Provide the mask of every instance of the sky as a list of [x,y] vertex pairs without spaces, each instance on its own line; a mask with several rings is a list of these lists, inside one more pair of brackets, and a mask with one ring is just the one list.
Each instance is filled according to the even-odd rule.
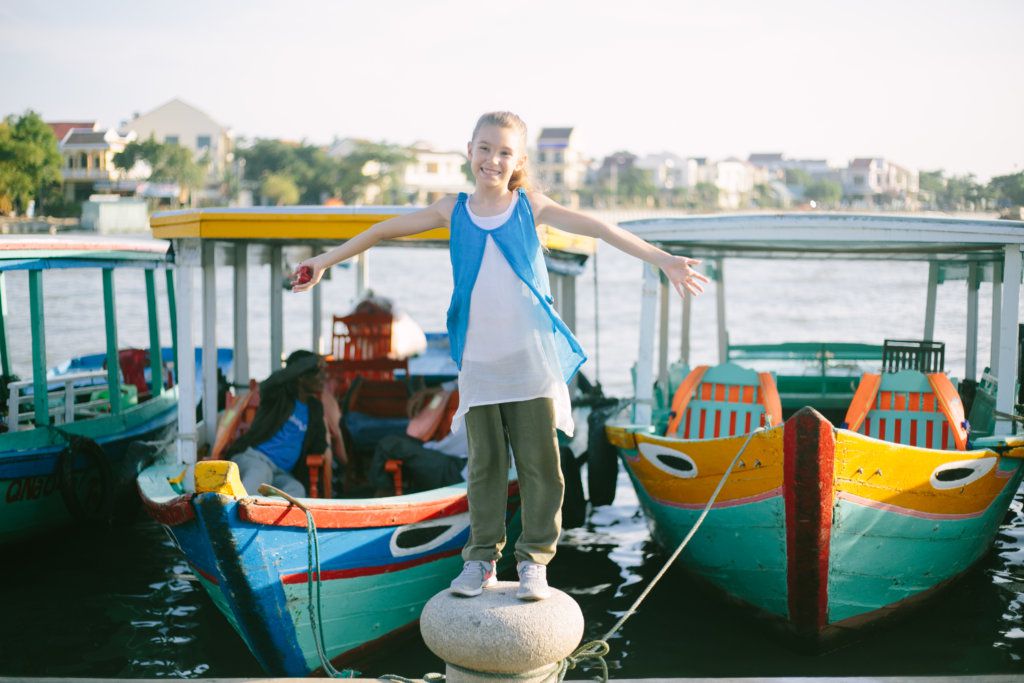
[[767,151],[844,163],[855,157],[881,156],[912,168],[974,174],[981,179],[1024,170],[1024,2],[1017,0],[857,0],[691,1],[508,0],[498,3],[463,0],[390,1],[219,0],[131,1],[4,0],[0,5],[0,116],[33,109],[49,120],[96,120],[108,127],[178,97],[198,107],[241,136],[329,142],[336,137],[357,137],[406,144],[424,140],[442,149],[463,150],[479,113],[509,109],[525,118],[533,139],[542,127],[575,126],[582,151],[597,158],[620,149],[642,154],[664,151],[716,159]]

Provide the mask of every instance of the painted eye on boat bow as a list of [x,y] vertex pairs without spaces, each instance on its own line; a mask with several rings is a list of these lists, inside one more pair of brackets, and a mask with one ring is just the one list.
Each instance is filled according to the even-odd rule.
[[689,455],[675,449],[651,443],[642,443],[639,447],[640,453],[650,464],[671,475],[681,478],[693,478],[697,476],[698,470],[696,463]]
[[399,527],[393,532],[390,541],[390,551],[394,557],[399,557],[415,555],[431,551],[444,545],[456,537],[469,526],[469,516],[467,512],[453,516]]
[[997,457],[987,457],[973,460],[964,460],[945,463],[937,467],[931,474],[930,481],[932,487],[939,490],[944,490],[960,488],[985,476],[996,465]]

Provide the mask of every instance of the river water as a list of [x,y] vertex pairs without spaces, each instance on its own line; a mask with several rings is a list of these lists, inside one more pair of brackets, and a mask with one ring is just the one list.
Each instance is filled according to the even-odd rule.
[[[236,677],[262,674],[247,649],[202,590],[162,529],[143,516],[132,526],[110,530],[76,529],[2,550],[0,592],[5,617],[0,624],[0,675],[115,677]],[[896,675],[1024,673],[1024,506],[1019,492],[991,551],[968,576],[900,622],[867,632],[842,648],[820,655],[800,654],[741,609],[728,605],[672,569],[612,642],[608,659],[613,677]],[[728,294],[727,319],[732,343],[824,340],[878,343],[884,338],[921,338],[928,267],[921,264],[851,262],[729,261],[725,265]],[[666,554],[651,542],[629,482],[621,473],[615,504],[593,510],[587,526],[565,532],[548,579],[580,602],[587,622],[585,638],[598,637],[610,628],[660,569]],[[578,336],[592,358],[583,370],[592,380],[597,372],[607,394],[623,396],[629,392],[629,369],[636,355],[641,267],[628,257],[603,246],[600,256],[596,306],[592,264],[577,283]],[[452,276],[445,251],[383,247],[372,254],[371,279],[375,292],[394,299],[427,330],[442,330]],[[104,348],[100,275],[94,272],[48,271],[44,279],[48,364]],[[946,342],[947,369],[956,377],[964,374],[966,287],[962,281],[940,285],[935,339]],[[444,668],[415,635],[354,665],[365,675],[397,674],[415,676]],[[138,272],[116,272],[120,346],[148,346],[143,279]],[[250,266],[250,352],[252,373],[262,378],[268,370],[268,267]],[[22,272],[8,275],[8,332],[15,369],[26,375],[30,363],[26,281]],[[716,362],[714,287],[693,306],[692,362]],[[309,296],[285,295],[285,352],[310,346]],[[332,312],[347,312],[354,296],[353,272],[339,269],[324,286],[325,330]],[[224,267],[218,272],[218,341],[231,345],[231,273]],[[979,366],[989,359],[990,288],[981,286]],[[678,349],[678,304],[673,309],[672,345]],[[166,311],[161,322],[164,343],[168,341]]]

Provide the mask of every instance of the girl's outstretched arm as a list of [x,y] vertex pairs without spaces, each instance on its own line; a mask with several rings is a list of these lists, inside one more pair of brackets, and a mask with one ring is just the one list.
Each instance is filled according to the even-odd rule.
[[673,256],[622,228],[608,224],[581,213],[562,206],[541,193],[532,192],[528,195],[532,205],[536,221],[569,232],[599,238],[622,251],[658,267],[663,271],[681,297],[688,291],[693,295],[698,295],[704,291],[704,283],[710,282],[708,277],[694,270],[692,266],[699,264],[701,260],[680,256]]
[[405,237],[439,227],[448,227],[455,200],[450,197],[444,197],[428,207],[411,213],[399,215],[376,224],[367,230],[331,250],[301,262],[296,267],[292,275],[292,291],[300,292],[312,289],[320,280],[327,269],[336,264],[358,255],[383,240]]

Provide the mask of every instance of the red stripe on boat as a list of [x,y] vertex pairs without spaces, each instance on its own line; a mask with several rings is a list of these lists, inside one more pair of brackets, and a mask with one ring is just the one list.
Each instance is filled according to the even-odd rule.
[[[468,511],[468,500],[464,492],[455,496],[440,499],[405,503],[395,502],[364,505],[355,505],[336,500],[308,499],[304,501],[313,515],[314,522],[319,530],[400,526],[450,516]],[[266,497],[240,499],[238,507],[239,518],[244,521],[275,526],[290,526],[306,528],[307,523],[305,513],[284,500]],[[518,482],[512,480],[509,484],[508,495],[513,496],[518,494]]]
[[[306,501],[318,529],[336,529],[398,526],[430,520],[462,513],[468,511],[468,498],[464,495],[412,504],[354,505],[333,502]],[[250,498],[239,501],[239,518],[248,522],[278,526],[307,527],[306,513],[286,501],[269,498]]]
[[790,621],[799,635],[813,637],[827,626],[829,552],[833,509],[834,435],[832,426],[822,415],[810,408],[803,408],[785,423],[784,440],[784,478],[783,491],[786,515],[788,604]]
[[[443,552],[381,566],[359,567],[341,570],[328,570],[320,572],[320,581],[344,579],[388,573],[398,571],[456,555],[461,552],[461,548],[447,550]],[[281,580],[283,584],[304,584],[308,582],[309,575],[306,571],[298,573],[282,575]]]

